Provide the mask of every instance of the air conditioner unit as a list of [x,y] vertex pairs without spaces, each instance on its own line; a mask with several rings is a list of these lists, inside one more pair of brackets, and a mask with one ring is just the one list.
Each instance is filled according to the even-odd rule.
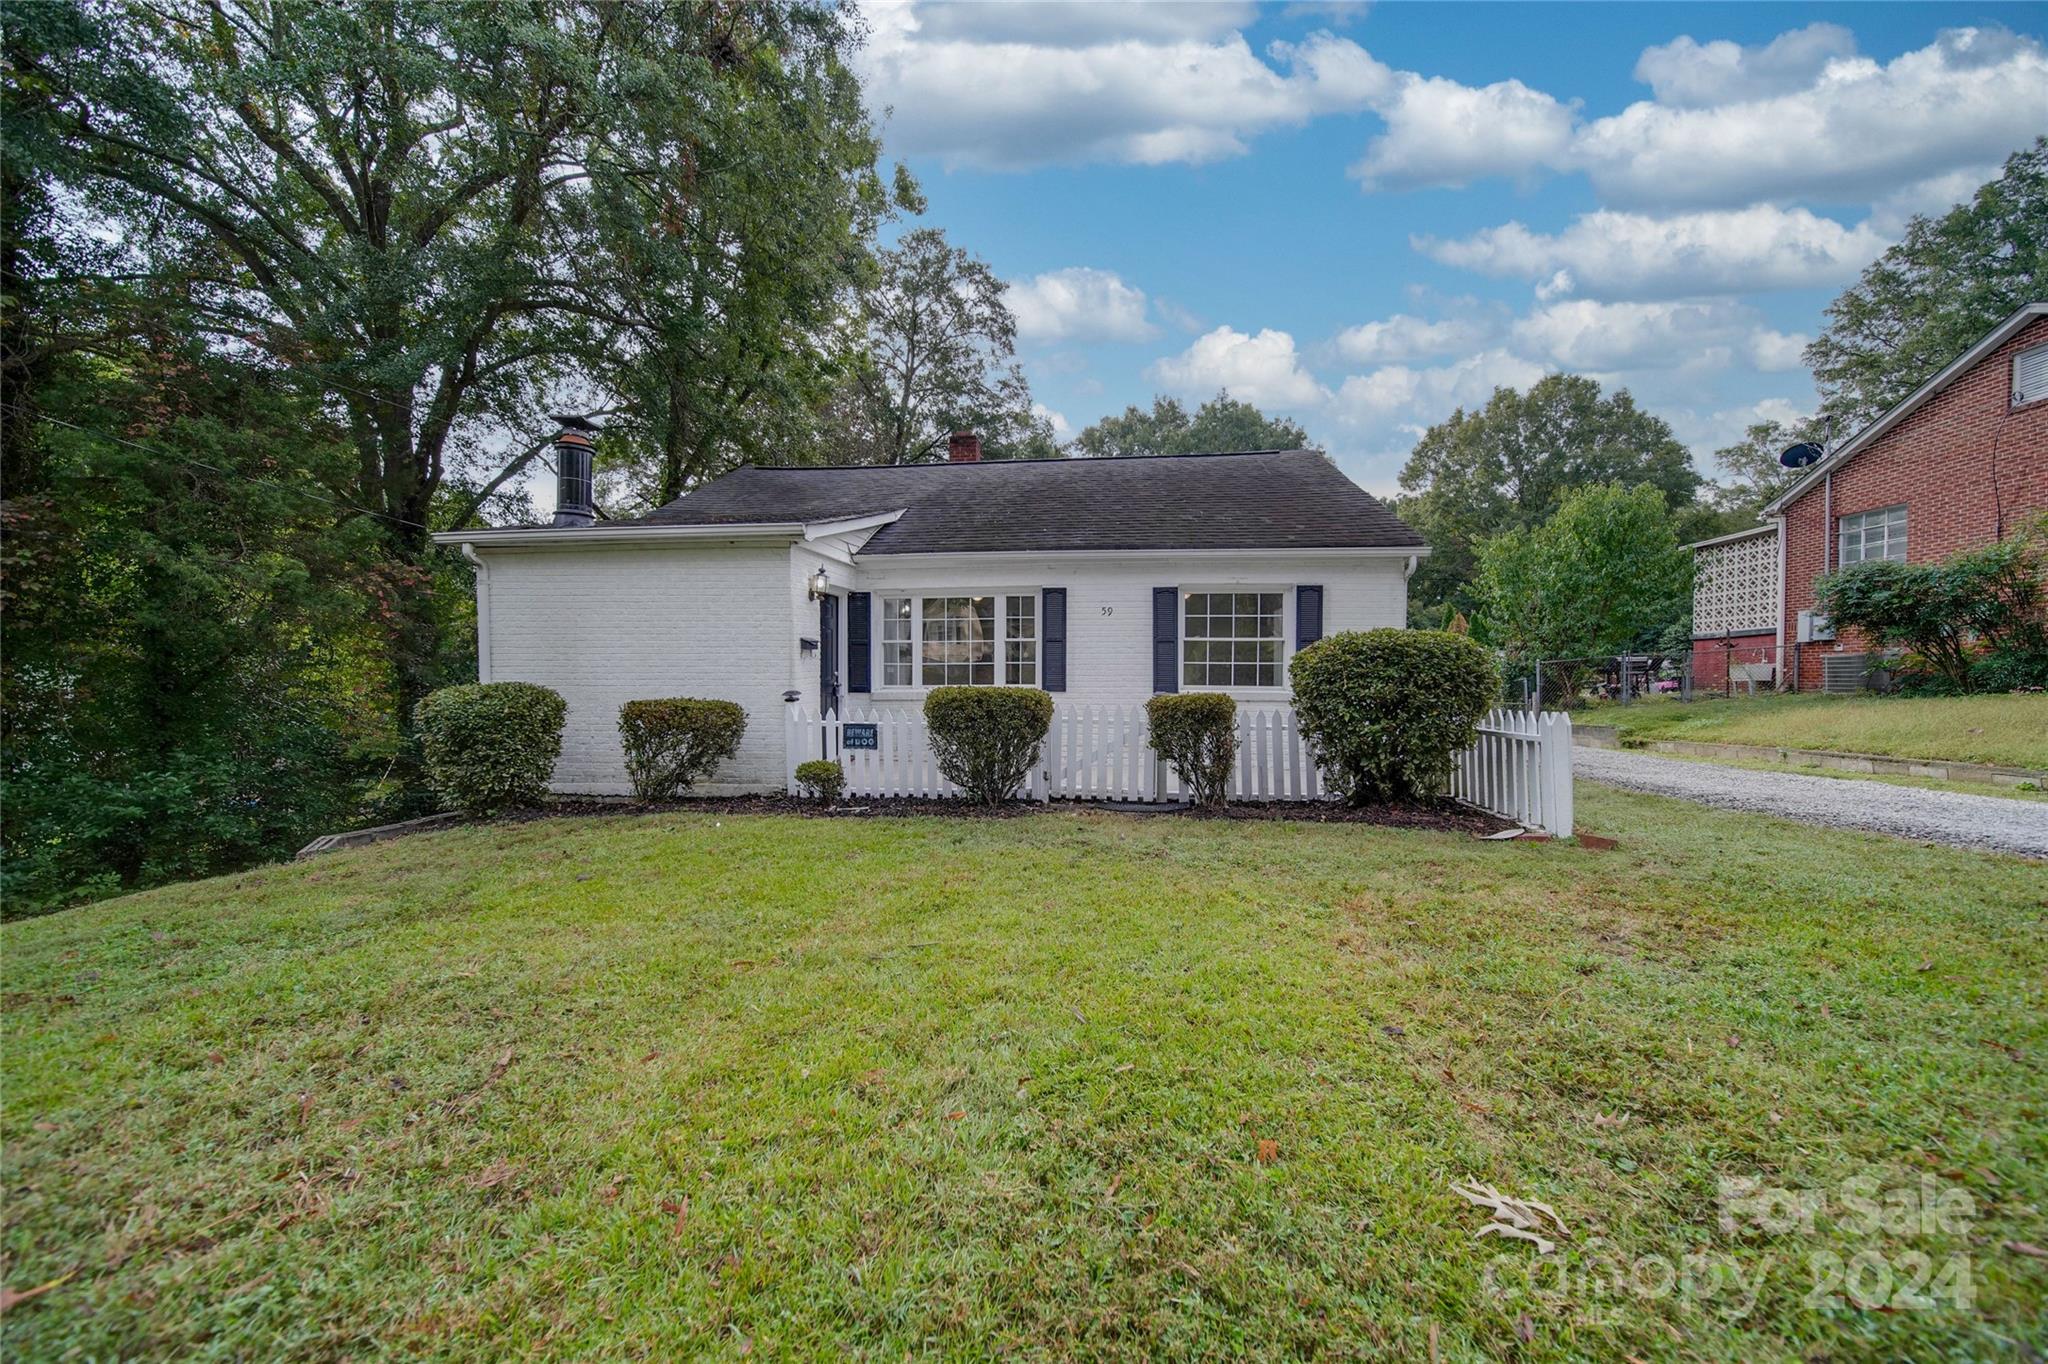
[[1797,617],[1797,639],[1798,643],[1830,642],[1835,639],[1835,633],[1831,619],[1823,613],[1812,610],[1801,610]]

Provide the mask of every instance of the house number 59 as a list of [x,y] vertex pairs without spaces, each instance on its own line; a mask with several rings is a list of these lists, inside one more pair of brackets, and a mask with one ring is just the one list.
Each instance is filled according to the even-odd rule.
[[1104,605],[1099,608],[1101,616],[1105,617],[1109,617],[1113,615],[1113,607],[1108,605]]

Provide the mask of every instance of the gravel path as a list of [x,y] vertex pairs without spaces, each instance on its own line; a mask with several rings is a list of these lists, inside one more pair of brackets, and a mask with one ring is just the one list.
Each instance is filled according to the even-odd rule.
[[1574,775],[1625,789],[1687,799],[1718,808],[1761,812],[1814,824],[1871,831],[1964,848],[2048,858],[2048,803],[1798,774],[1759,771],[1627,751],[1576,747],[1573,751]]

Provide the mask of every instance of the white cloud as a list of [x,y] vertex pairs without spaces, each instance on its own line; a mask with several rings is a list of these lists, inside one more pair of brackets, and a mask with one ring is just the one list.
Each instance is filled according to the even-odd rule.
[[1811,340],[1807,335],[1782,333],[1770,328],[1760,328],[1751,335],[1747,344],[1747,355],[1754,367],[1764,372],[1784,372],[1803,368],[1802,353]]
[[1513,79],[1475,88],[1448,79],[1402,75],[1393,101],[1378,106],[1388,128],[1349,171],[1368,189],[1463,185],[1494,174],[1530,181],[1538,171],[1562,167],[1569,151],[1576,108]]
[[2048,125],[2048,55],[2037,41],[2000,29],[1961,28],[1944,31],[1933,43],[1883,64],[1864,58],[1829,59],[1802,89],[1695,109],[1648,100],[1586,125],[1575,140],[1572,159],[1608,202],[1670,206],[1731,204],[1785,196],[1842,201],[1868,201],[1906,182],[1922,181],[1965,164],[1985,164],[2029,143]]
[[1490,329],[1483,323],[1460,319],[1428,320],[1408,314],[1396,314],[1388,318],[1347,328],[1334,339],[1335,351],[1345,359],[1358,364],[1383,364],[1455,353],[1477,347],[1485,341]]
[[1998,177],[2002,168],[1996,163],[1964,167],[1903,186],[1880,197],[1872,207],[1871,224],[1889,238],[1901,236],[1908,220],[1914,216],[1941,216],[1956,206],[1971,200],[1980,188]]
[[1394,74],[1351,41],[1320,32],[1298,44],[1273,44],[1263,61],[1235,28],[1243,13],[1237,8],[1117,6],[1098,18],[1092,6],[1063,6],[1045,16],[1034,6],[944,6],[885,0],[866,9],[872,32],[857,61],[875,106],[891,110],[886,129],[893,151],[938,155],[950,163],[1015,169],[1059,162],[1197,163],[1244,153],[1248,138],[1272,128],[1298,125],[1317,115],[1361,110],[1391,89]]
[[1666,298],[1715,293],[1744,293],[1783,288],[1835,287],[1849,281],[1889,243],[1867,223],[1850,228],[1806,210],[1762,206],[1661,217],[1604,210],[1583,215],[1558,234],[1539,234],[1514,221],[1458,240],[1412,239],[1415,247],[1441,263],[1492,275],[1546,282],[1547,298],[1574,292],[1598,298]]
[[1155,335],[1157,330],[1146,318],[1146,295],[1111,272],[1085,267],[1074,267],[1046,273],[1010,286],[1005,298],[1015,317],[1020,338],[1039,341],[1088,340],[1144,341]]
[[1679,107],[1703,107],[1788,93],[1805,88],[1834,59],[1856,55],[1855,36],[1846,28],[1825,22],[1783,33],[1763,47],[1747,47],[1722,39],[1701,44],[1688,35],[1643,51],[1634,70],[1637,79],[1651,86],[1658,102]]
[[1330,396],[1302,364],[1290,333],[1265,328],[1253,336],[1224,325],[1200,337],[1180,355],[1159,359],[1147,373],[1157,382],[1177,394],[1204,398],[1220,390],[1262,407],[1297,407],[1318,405]]
[[1065,415],[1041,402],[1032,402],[1032,413],[1049,424],[1056,439],[1063,442],[1071,438],[1074,433],[1073,427]]
[[1545,368],[1509,351],[1495,348],[1437,367],[1419,369],[1397,364],[1345,379],[1335,396],[1334,409],[1339,419],[1350,425],[1388,431],[1433,423],[1449,416],[1454,407],[1482,405],[1497,387],[1525,388],[1545,375]]
[[1240,0],[1037,0],[1021,4],[943,3],[920,5],[916,14],[924,37],[977,42],[1009,42],[1071,47],[1129,38],[1172,41],[1209,39],[1241,28],[1257,19],[1256,5]]

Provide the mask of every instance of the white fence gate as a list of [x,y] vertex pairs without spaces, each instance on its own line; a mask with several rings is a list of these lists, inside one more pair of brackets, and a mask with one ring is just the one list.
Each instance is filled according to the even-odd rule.
[[[1570,719],[1562,713],[1533,714],[1504,708],[1488,713],[1476,745],[1458,758],[1449,793],[1461,801],[1562,837],[1572,831]],[[1143,706],[1057,705],[1041,758],[1019,794],[1038,801],[1069,798],[1149,802],[1181,799],[1180,782],[1150,748]],[[946,797],[960,794],[938,771],[922,715],[913,710],[869,709],[820,716],[792,704],[785,714],[789,791],[796,792],[795,766],[807,758],[835,756],[846,772],[846,794],[882,797]],[[1290,706],[1238,708],[1238,755],[1231,796],[1241,800],[1315,800],[1327,798],[1316,764]]]

